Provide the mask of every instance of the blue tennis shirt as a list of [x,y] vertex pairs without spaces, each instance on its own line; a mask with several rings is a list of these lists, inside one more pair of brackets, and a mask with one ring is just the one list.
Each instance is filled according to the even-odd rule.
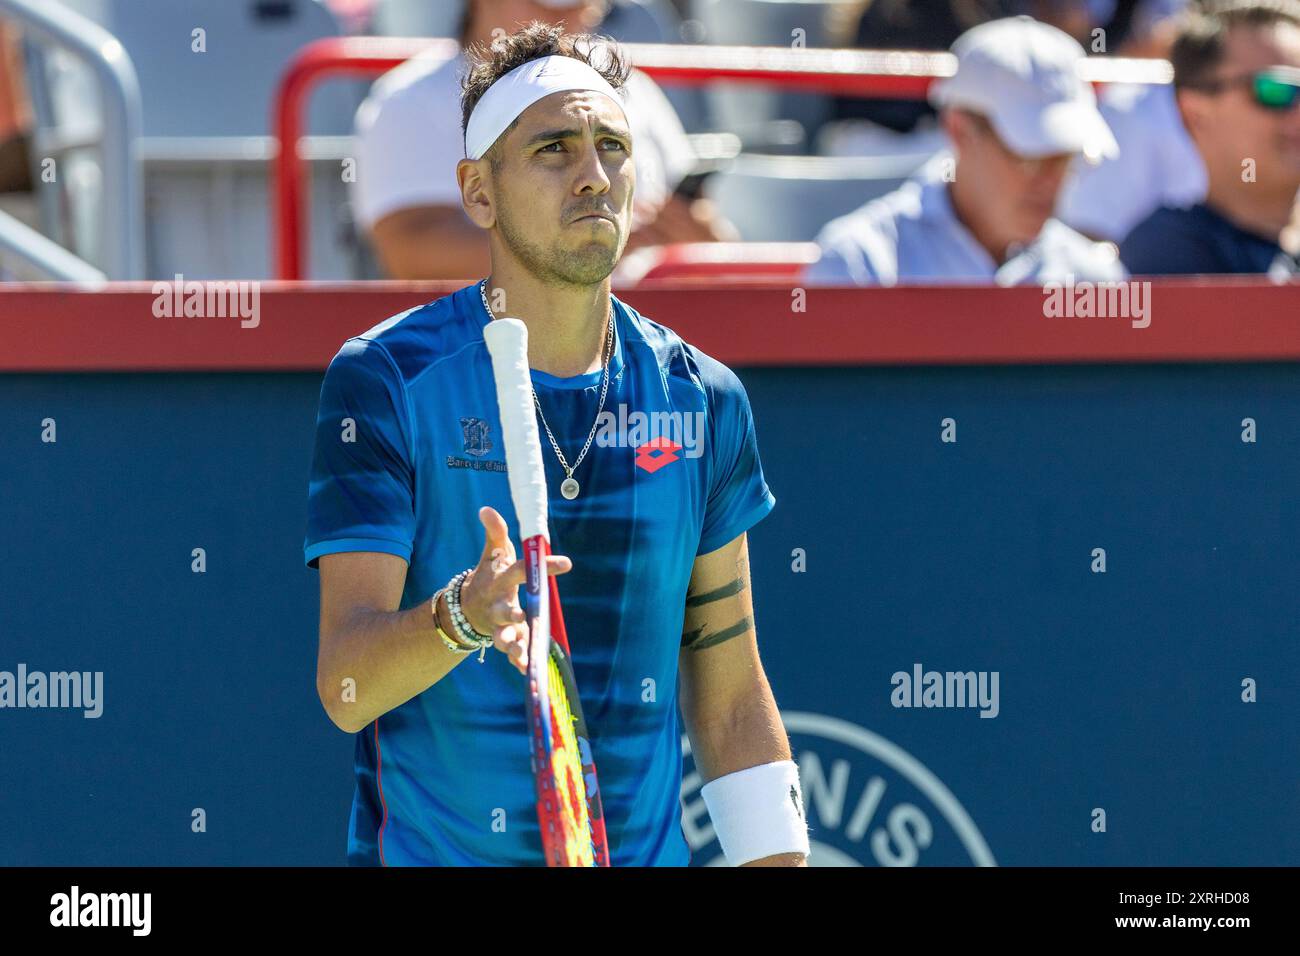
[[[728,544],[767,514],[776,502],[763,477],[748,397],[735,373],[614,297],[616,335],[606,402],[597,436],[574,475],[582,489],[574,501],[558,495],[564,473],[542,429],[552,550],[573,559],[574,569],[558,579],[579,693],[590,729],[614,865],[686,865],[690,855],[680,826],[681,744],[676,675],[686,599],[694,559]],[[377,550],[409,561],[401,609],[425,603],[453,574],[477,563],[485,539],[477,511],[488,504],[503,515],[518,549],[518,526],[507,482],[493,376],[482,330],[489,319],[476,284],[391,318],[343,344],[323,380],[309,491],[305,560],[313,568],[325,553]],[[524,679],[500,652],[490,651],[481,665],[474,654],[427,690],[383,715],[358,735],[348,857],[353,865],[538,865],[543,861],[526,732]],[[534,370],[531,375],[545,419],[571,464],[597,421],[601,371],[562,379]]]

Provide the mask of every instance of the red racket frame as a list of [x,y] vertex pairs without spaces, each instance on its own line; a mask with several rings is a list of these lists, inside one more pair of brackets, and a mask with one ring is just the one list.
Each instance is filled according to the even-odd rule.
[[[562,823],[558,809],[548,805],[547,795],[554,783],[547,744],[555,739],[555,729],[546,725],[550,717],[548,708],[539,707],[538,681],[548,680],[547,659],[559,648],[558,668],[568,691],[571,708],[577,720],[574,730],[579,747],[594,857],[596,866],[610,866],[606,831],[594,757],[571,663],[571,652],[563,617],[556,578],[546,573],[546,559],[551,553],[548,539],[539,534],[523,541],[527,579],[525,585],[525,605],[530,635],[527,705],[532,766],[538,798],[537,810],[547,866],[566,866],[562,843]],[[549,634],[541,633],[537,625],[544,586],[549,614]],[[535,654],[544,645],[545,655]]]

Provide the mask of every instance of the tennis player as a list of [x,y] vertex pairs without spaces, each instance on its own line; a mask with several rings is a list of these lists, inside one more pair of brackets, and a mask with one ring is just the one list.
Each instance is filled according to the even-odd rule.
[[525,574],[510,537],[517,529],[506,474],[493,378],[482,329],[497,317],[519,317],[529,328],[530,363],[550,494],[550,530],[578,688],[591,733],[613,865],[686,865],[690,855],[681,827],[682,727],[687,730],[721,848],[732,864],[803,865],[809,846],[797,771],[757,650],[745,532],[775,506],[762,472],[748,398],[735,373],[611,295],[609,278],[626,243],[635,186],[632,139],[620,89],[628,71],[616,46],[536,23],[475,53],[462,96],[466,157],[455,169],[465,212],[489,236],[490,277],[386,321],[345,343],[328,368],[322,389],[310,486],[305,560],[321,572],[318,693],[332,721],[358,738],[348,861],[359,865],[538,865],[542,860],[524,710],[527,634],[517,592]]

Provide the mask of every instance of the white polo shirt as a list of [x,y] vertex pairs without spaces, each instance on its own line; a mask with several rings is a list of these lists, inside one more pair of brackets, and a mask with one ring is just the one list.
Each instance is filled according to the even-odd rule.
[[806,269],[802,280],[809,285],[889,285],[918,282],[975,282],[1001,285],[1040,284],[1050,281],[1065,281],[1071,274],[1076,280],[1117,281],[1126,275],[1112,244],[1094,242],[1054,219],[1049,219],[1036,239],[1000,265],[955,216],[941,173],[942,155],[897,189],[826,225],[817,236],[822,258]]
[[[417,206],[461,206],[454,167],[465,156],[461,120],[461,78],[467,66],[464,54],[445,61],[433,52],[417,56],[378,79],[355,116],[357,172],[351,191],[355,220],[368,232],[378,220],[397,210]],[[666,200],[695,162],[690,143],[673,108],[657,85],[641,72],[633,71],[626,88],[626,110],[634,139],[633,154],[637,174],[636,197],[657,205]]]

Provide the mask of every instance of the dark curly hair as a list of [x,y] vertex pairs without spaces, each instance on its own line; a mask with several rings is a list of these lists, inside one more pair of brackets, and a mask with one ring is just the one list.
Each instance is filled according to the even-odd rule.
[[[533,21],[515,33],[494,40],[489,46],[473,45],[466,49],[469,67],[462,81],[462,138],[466,132],[471,113],[490,86],[517,67],[533,60],[552,55],[570,56],[594,68],[617,90],[622,91],[631,69],[616,42],[607,37],[588,34],[566,34],[562,26]],[[494,145],[487,155],[494,171],[498,168],[499,159]],[[517,118],[502,135],[509,132],[519,122]]]

